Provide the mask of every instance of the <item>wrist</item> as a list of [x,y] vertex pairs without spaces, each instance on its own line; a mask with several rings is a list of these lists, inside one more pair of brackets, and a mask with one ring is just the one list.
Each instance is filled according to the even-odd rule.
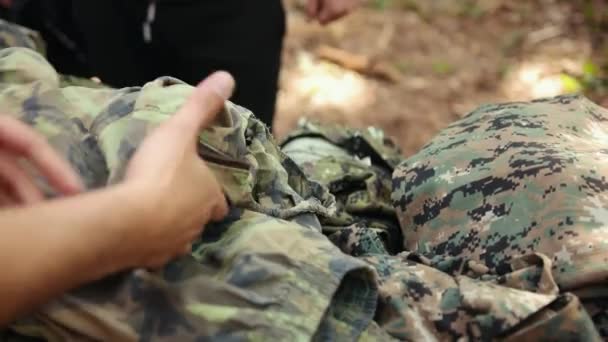
[[152,193],[150,185],[136,182],[126,182],[115,185],[108,191],[112,191],[112,196],[116,201],[116,213],[115,217],[118,221],[113,223],[115,230],[111,235],[117,239],[114,243],[116,247],[114,255],[110,256],[114,261],[115,271],[121,271],[126,269],[140,266],[142,257],[146,248],[146,237],[149,231],[155,229],[162,221],[160,216],[162,209],[157,197]]
[[85,225],[89,225],[88,221],[95,221],[98,228],[93,231],[85,232],[87,241],[80,237],[82,246],[90,251],[83,250],[82,255],[89,253],[98,266],[94,269],[93,280],[118,272],[139,266],[141,250],[145,248],[143,236],[151,223],[154,211],[148,203],[150,196],[146,195],[140,188],[130,183],[120,183],[103,189],[85,194],[78,204],[83,210],[83,217],[87,217]]

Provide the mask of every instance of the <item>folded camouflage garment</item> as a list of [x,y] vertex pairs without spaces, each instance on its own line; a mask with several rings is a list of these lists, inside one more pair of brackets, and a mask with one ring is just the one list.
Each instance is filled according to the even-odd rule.
[[[225,221],[207,226],[190,255],[174,261],[158,272],[134,269],[68,292],[0,333],[0,339],[15,341],[43,340],[140,341],[356,340],[600,340],[608,335],[605,299],[606,187],[604,164],[608,112],[575,95],[536,102],[483,107],[445,130],[417,154],[405,161],[379,129],[356,130],[305,121],[279,146],[266,128],[247,110],[228,102],[216,123],[201,134],[199,150],[217,176],[233,206]],[[112,89],[57,75],[30,38],[33,32],[0,22],[0,35],[26,35],[17,39],[4,37],[0,58],[0,101],[3,113],[15,116],[36,129],[78,170],[90,190],[120,181],[130,156],[149,131],[177,110],[193,88],[173,78],[160,78],[141,87]]]

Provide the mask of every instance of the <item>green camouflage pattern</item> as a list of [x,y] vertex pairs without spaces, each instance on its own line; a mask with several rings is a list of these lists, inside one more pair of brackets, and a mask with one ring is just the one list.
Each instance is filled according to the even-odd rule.
[[[272,337],[282,340],[305,340],[317,335],[328,335],[325,330],[340,330],[342,336],[359,336],[371,325],[375,311],[377,290],[374,270],[361,261],[344,254],[320,233],[321,227],[318,218],[335,213],[335,200],[326,188],[308,179],[291,159],[282,153],[264,125],[243,108],[227,102],[225,108],[211,128],[201,134],[199,149],[220,181],[233,207],[231,215],[219,225],[207,227],[205,236],[195,245],[191,256],[177,260],[160,273],[137,270],[113,277],[75,291],[55,300],[28,319],[15,323],[12,328],[23,335],[43,337],[50,341],[78,339],[110,340],[215,339],[229,338],[251,340]],[[32,49],[8,48],[0,51],[0,99],[6,112],[32,126],[80,172],[89,190],[119,182],[122,178],[128,160],[147,133],[177,110],[193,88],[165,77],[140,88],[114,89],[105,88],[61,87],[59,78],[49,64]],[[372,331],[365,331],[366,336],[374,335]],[[345,282],[354,286],[340,286]]]
[[[394,168],[403,159],[400,152],[381,130],[371,127],[360,130],[351,129],[336,125],[316,123],[303,119],[298,126],[282,143],[283,152],[293,159],[309,178],[325,186],[336,197],[337,211],[335,215],[322,218],[323,232],[332,239],[351,239],[355,235],[362,236],[363,232],[371,238],[376,235],[385,245],[383,249],[394,254],[401,250],[401,233],[396,213],[391,201],[392,185],[391,179]],[[365,226],[364,230],[358,229],[356,234],[349,228],[346,232],[344,228],[356,224]]]
[[393,200],[399,214],[406,250],[414,251],[430,259],[433,266],[447,273],[462,273],[465,264],[471,261],[484,265],[488,274],[501,275],[512,272],[514,259],[537,253],[544,255],[552,263],[551,272],[560,290],[580,293],[582,302],[594,306],[590,310],[604,337],[608,332],[606,322],[606,280],[608,276],[608,184],[605,176],[608,172],[608,112],[581,96],[571,95],[539,100],[528,103],[510,103],[483,106],[444,130],[417,154],[404,162],[394,174]]
[[46,52],[46,47],[44,42],[37,32],[22,26],[16,25],[0,19],[0,49],[12,47],[22,47],[32,49],[38,52],[44,56]]
[[[517,253],[507,247],[494,252],[494,264],[469,251],[468,240],[457,240],[459,234],[480,226],[468,222],[449,206],[455,221],[441,217],[444,227],[426,227],[407,215],[432,204],[433,186],[452,184],[441,177],[417,178],[416,164],[448,169],[460,159],[443,155],[444,162],[427,152],[439,153],[435,143],[452,136],[441,134],[425,150],[401,164],[399,153],[378,129],[356,130],[304,122],[280,148],[264,126],[248,110],[228,102],[216,121],[200,135],[199,151],[218,178],[230,202],[230,214],[221,222],[208,225],[189,255],[175,260],[160,271],[130,270],[87,285],[56,298],[27,317],[17,321],[0,334],[1,341],[97,341],[255,341],[266,340],[293,341],[489,340],[598,341],[608,336],[601,323],[606,322],[601,279],[580,278],[580,287],[574,282],[575,269],[559,270],[561,260],[543,248]],[[46,137],[51,145],[79,171],[89,191],[121,181],[128,160],[149,131],[177,110],[193,89],[176,79],[164,77],[140,87],[114,89],[79,81],[65,83],[39,52],[17,43],[0,51],[0,99],[4,113],[18,118]],[[586,108],[596,107],[568,107],[580,98],[559,98],[543,102],[546,113],[572,109],[582,138]],[[591,167],[591,147],[583,145],[569,151],[581,166]],[[434,245],[443,230],[453,230],[448,254]],[[497,229],[488,242],[511,236],[510,226],[493,226],[490,219],[488,229]],[[520,197],[533,196],[544,183],[529,182],[517,193]],[[511,113],[525,118],[537,104],[516,104]],[[576,235],[593,231],[591,223],[574,232],[567,222],[570,242],[577,244]],[[533,235],[542,239],[538,246],[549,246],[566,227],[554,234]],[[563,200],[546,204],[588,205],[583,195],[575,201],[563,195]],[[491,160],[478,164],[500,177],[505,165],[491,167]],[[460,197],[448,203],[464,211],[470,201]],[[549,220],[567,211],[556,208]],[[455,154],[466,142],[450,146]],[[484,146],[491,149],[496,140],[488,139]],[[523,214],[540,215],[551,208]],[[475,125],[475,114],[464,119]],[[589,222],[597,222],[601,216],[590,216]],[[508,207],[524,207],[523,200]],[[515,133],[508,138],[514,141],[522,137]],[[416,244],[413,233],[424,243]],[[422,233],[438,233],[436,238]],[[529,160],[542,160],[542,154]],[[55,194],[46,186],[49,197]]]
[[[122,177],[130,157],[147,133],[177,110],[193,88],[172,78],[162,78],[147,84],[142,88],[126,88],[118,90],[106,88],[87,88],[76,86],[62,88],[58,77],[50,65],[41,61],[41,57],[31,50],[10,48],[0,51],[0,66],[13,70],[6,78],[10,84],[0,96],[5,111],[17,114],[22,121],[37,128],[73,165],[82,175],[87,186],[92,189],[119,181]],[[251,112],[228,102],[225,109],[218,117],[215,125],[202,133],[199,149],[222,184],[229,199],[233,204],[284,219],[292,218],[301,214],[313,213],[323,216],[332,215],[335,210],[335,200],[324,187],[307,179],[297,166],[281,152],[265,126],[252,116]],[[13,72],[23,66],[37,65],[23,73]],[[33,72],[39,72],[39,79],[33,83]],[[29,94],[24,93],[22,89],[29,89]]]

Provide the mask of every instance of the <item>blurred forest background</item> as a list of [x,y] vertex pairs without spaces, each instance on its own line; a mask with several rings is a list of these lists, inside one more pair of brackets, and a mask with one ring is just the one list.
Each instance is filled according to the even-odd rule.
[[407,156],[414,153],[427,142],[442,128],[484,103],[524,100],[580,91],[599,104],[608,106],[608,22],[608,0],[368,0],[362,8],[342,21],[323,28],[307,21],[303,1],[286,0],[289,22],[275,131],[279,138],[285,134],[304,116],[317,118],[324,121],[345,123],[357,127],[374,125],[382,128],[396,140]]

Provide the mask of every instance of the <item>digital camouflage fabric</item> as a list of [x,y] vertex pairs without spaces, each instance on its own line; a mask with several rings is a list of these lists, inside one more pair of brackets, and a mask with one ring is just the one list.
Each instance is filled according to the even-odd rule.
[[608,111],[578,95],[539,100],[528,103],[512,103],[483,106],[444,130],[416,155],[406,161],[395,173],[393,199],[399,214],[406,250],[414,251],[430,259],[432,265],[445,272],[462,273],[469,261],[484,265],[484,273],[500,276],[513,271],[513,266],[518,258],[538,253],[543,255],[560,290],[576,293],[589,308],[603,336],[608,334],[606,309],[608,269],[608,129]]
[[[394,246],[395,241],[386,241],[385,236],[399,237],[398,243],[404,242],[398,233],[386,234],[387,224],[397,213],[390,201],[386,172],[392,172],[401,158],[392,144],[377,129],[355,130],[333,125],[321,125],[302,120],[297,128],[283,143],[283,151],[301,166],[305,173],[328,188],[336,195],[338,206],[338,217],[349,217],[352,225],[338,230],[326,229],[330,239],[347,254],[360,257],[375,268],[379,275],[379,300],[376,321],[393,337],[405,340],[450,340],[465,337],[472,340],[487,340],[495,338],[565,340],[577,339],[592,340],[599,338],[593,324],[575,296],[568,294],[561,295],[551,272],[551,262],[543,255],[530,254],[512,261],[511,270],[501,275],[491,274],[483,263],[468,260],[458,272],[444,267],[445,274],[437,269],[436,261],[415,250]],[[407,161],[396,171],[395,186],[400,185],[398,176]],[[390,256],[395,248],[403,252],[395,256]],[[322,224],[332,223],[330,219],[321,219]],[[562,322],[569,322],[569,328]],[[544,331],[551,325],[551,331]],[[410,233],[404,229],[403,234]]]
[[[215,173],[232,205],[229,216],[220,223],[209,225],[193,247],[191,255],[177,259],[158,272],[137,269],[118,274],[67,293],[10,325],[0,336],[7,341],[50,340],[107,341],[273,341],[507,340],[596,341],[603,333],[602,281],[588,278],[579,286],[559,273],[551,251],[534,249],[518,254],[508,246],[492,253],[502,266],[468,252],[467,240],[453,239],[449,253],[431,252],[435,239],[423,236],[426,227],[418,227],[406,218],[417,210],[409,206],[420,198],[420,208],[431,205],[432,190],[418,187],[444,184],[444,177],[415,178],[416,161],[425,165],[458,165],[456,159],[446,158],[444,163],[427,153],[434,143],[399,167],[399,153],[378,129],[355,130],[304,122],[280,149],[264,126],[247,110],[228,102],[216,122],[201,134],[199,152]],[[141,87],[113,89],[76,79],[72,83],[56,73],[41,54],[21,44],[0,50],[0,103],[5,114],[15,116],[42,134],[80,173],[91,191],[120,181],[129,158],[147,133],[177,110],[193,88],[173,78],[160,78]],[[466,232],[475,227],[451,210],[456,221],[445,219],[427,231]],[[548,220],[562,213],[564,204],[586,205],[583,196],[576,201],[565,196],[562,201],[533,203],[538,206],[545,203]],[[511,226],[489,226],[485,229],[496,229],[490,240],[512,239]],[[528,181],[517,193],[522,198],[536,194],[544,183]],[[592,148],[582,145],[571,151],[584,167],[593,165],[585,152]],[[569,107],[558,102],[573,98],[559,98],[544,106],[547,116]],[[584,133],[586,106],[571,113],[581,121],[569,124]],[[558,233],[534,235],[546,245],[561,244]],[[505,213],[537,216],[541,213],[507,211],[524,206],[523,201],[505,206]],[[515,114],[525,118],[537,104],[518,104]],[[506,166],[488,160],[482,165],[500,176]],[[448,204],[467,211],[466,197],[452,197]],[[592,229],[571,225],[570,241]],[[416,232],[427,250],[411,243]],[[498,139],[490,140],[483,147],[490,148]],[[601,216],[590,216],[590,222],[597,222]],[[573,276],[576,269],[569,268],[565,274]]]

